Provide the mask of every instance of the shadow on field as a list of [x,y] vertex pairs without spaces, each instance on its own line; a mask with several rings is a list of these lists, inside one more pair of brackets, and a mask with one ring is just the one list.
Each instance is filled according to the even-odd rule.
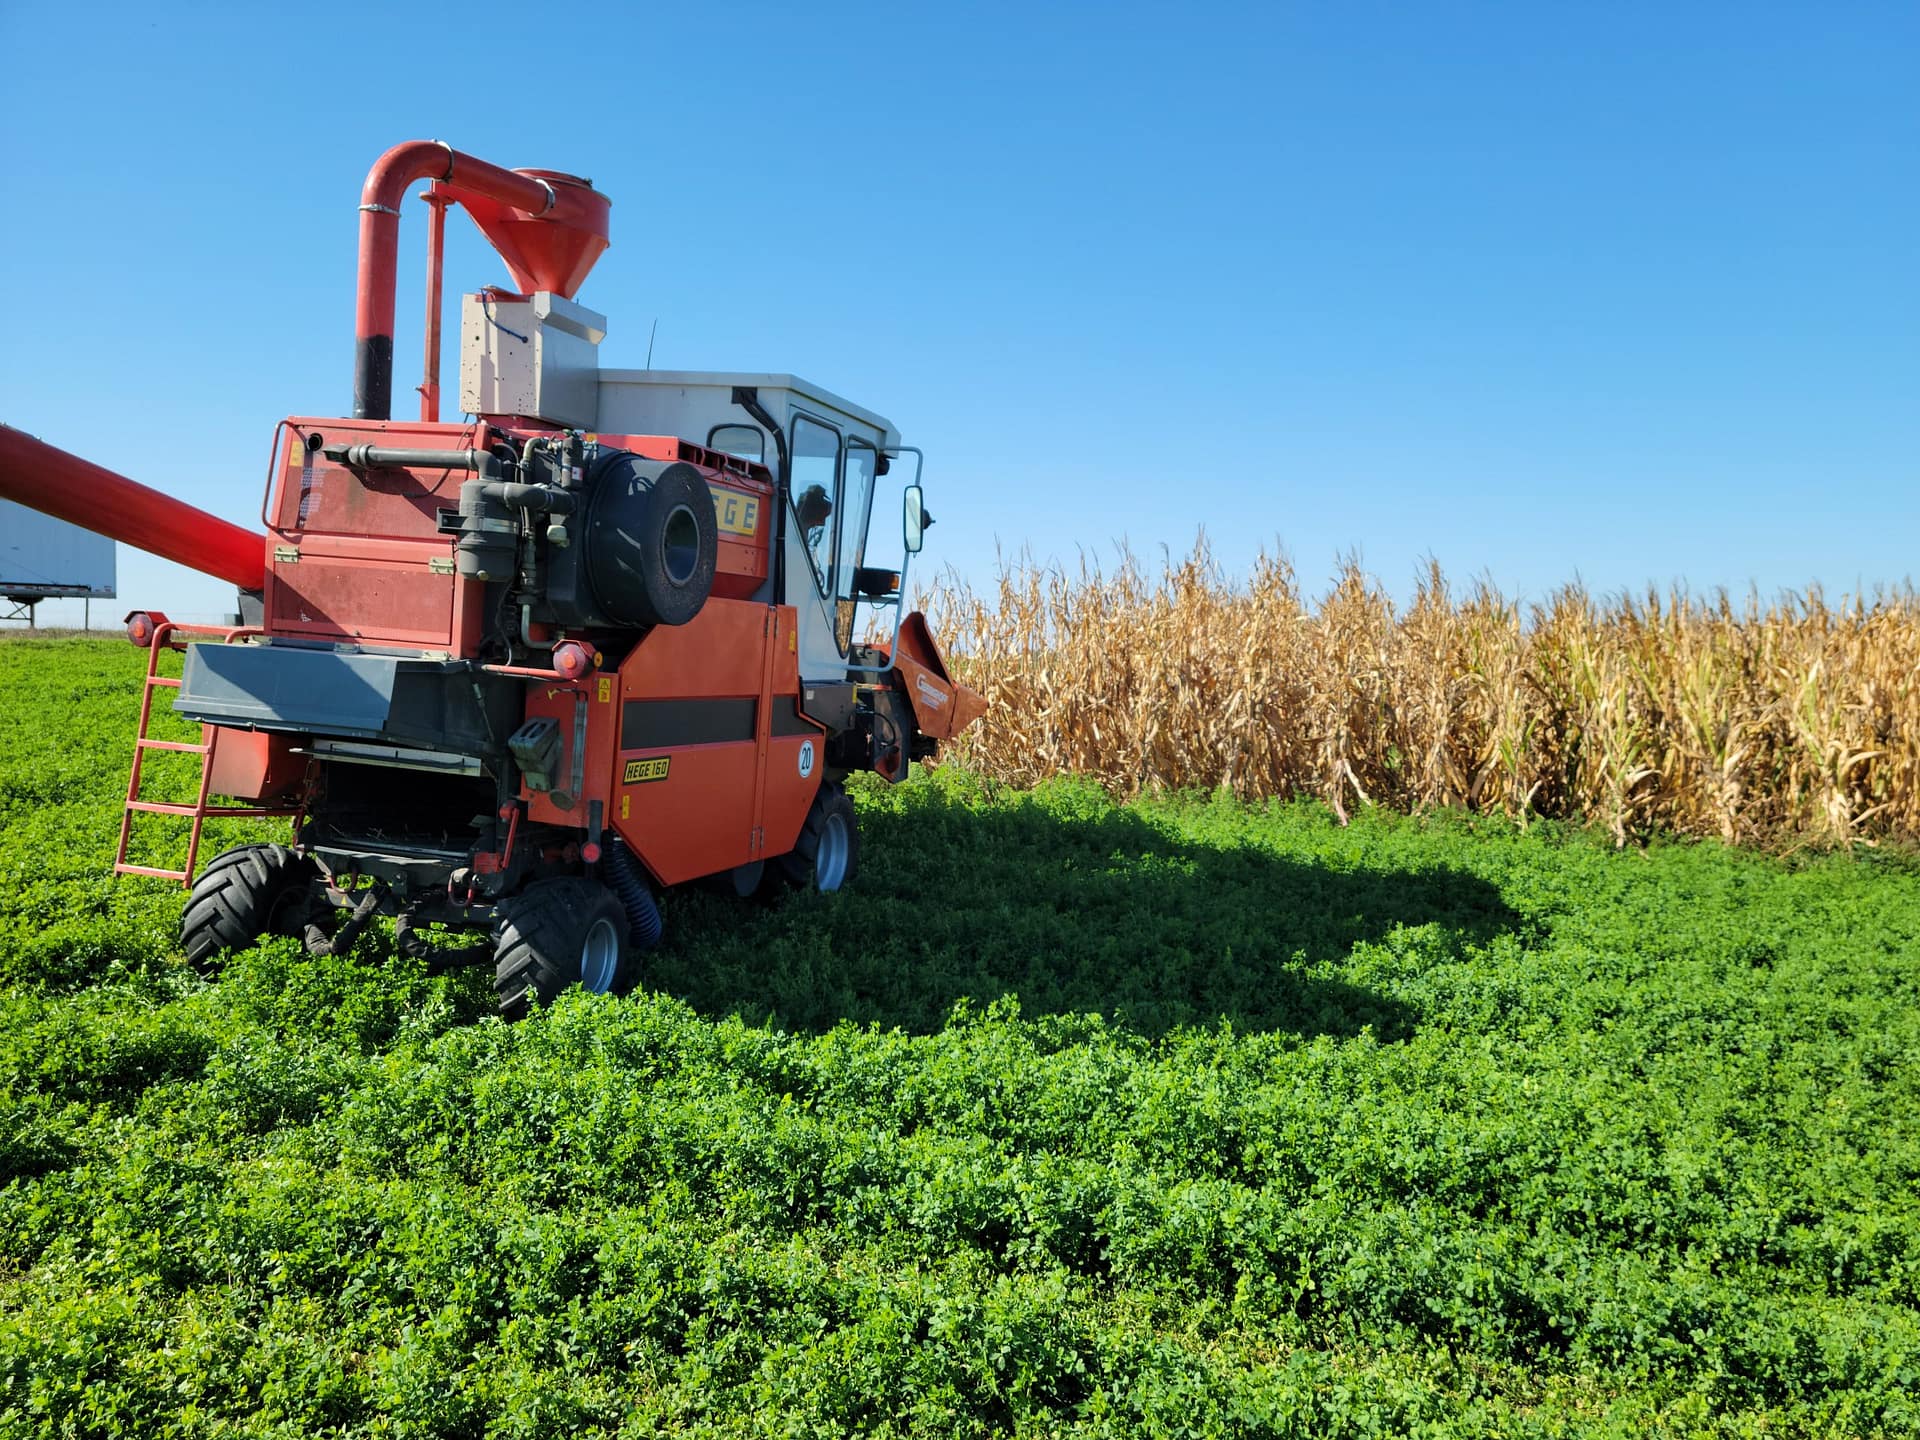
[[862,869],[856,885],[836,896],[794,895],[769,912],[694,896],[673,906],[668,944],[651,958],[647,985],[681,996],[700,1010],[817,1031],[845,1019],[922,1032],[939,1029],[962,997],[981,1005],[1016,994],[1024,1016],[1093,1011],[1148,1037],[1225,1018],[1240,1030],[1354,1036],[1366,1027],[1389,1042],[1409,1036],[1418,1016],[1401,1001],[1317,972],[1400,926],[1438,926],[1416,942],[1421,956],[1439,960],[1512,927],[1518,920],[1488,881],[1456,871],[1337,870],[1252,847],[1199,843],[1127,810],[1093,804],[1068,815],[1028,801],[973,809],[934,792],[917,795],[903,809],[862,813]]

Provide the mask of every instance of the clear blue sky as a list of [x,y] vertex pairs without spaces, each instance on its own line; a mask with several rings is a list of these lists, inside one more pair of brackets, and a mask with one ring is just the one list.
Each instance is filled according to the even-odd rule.
[[[233,519],[254,517],[274,421],[348,406],[357,189],[372,158],[397,139],[432,136],[499,163],[585,172],[613,199],[613,246],[579,298],[612,317],[603,363],[638,366],[657,316],[656,367],[795,370],[882,412],[929,452],[930,558],[987,577],[998,545],[1051,557],[1186,545],[1204,524],[1230,568],[1281,545],[1316,586],[1348,547],[1402,594],[1424,554],[1533,598],[1577,574],[1601,591],[1659,583],[1851,590],[1920,573],[1920,9],[1912,5],[876,6],[234,7],[0,5],[0,181],[7,199],[0,254],[14,297],[0,347],[0,418]],[[225,608],[223,586],[122,551],[122,599],[192,613]],[[396,402],[417,379],[423,208],[412,204],[403,231]],[[449,293],[508,278],[463,218],[450,227]]]

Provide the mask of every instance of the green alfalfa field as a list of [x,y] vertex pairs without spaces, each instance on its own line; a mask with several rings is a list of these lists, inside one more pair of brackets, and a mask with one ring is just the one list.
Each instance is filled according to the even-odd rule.
[[1082,781],[1000,793],[953,771],[858,793],[865,849],[856,887],[767,909],[674,893],[644,991],[618,1001],[575,996],[513,1028],[493,1019],[484,971],[433,976],[371,932],[351,960],[315,960],[272,940],[205,979],[174,951],[177,888],[109,876],[142,658],[122,641],[16,639],[0,645],[0,1435],[637,1436],[658,1434],[1894,1435],[1920,1433],[1920,862],[1892,849],[1770,855],[1700,841],[1629,844],[1549,824],[1359,812],[1346,827],[1320,806],[1174,797],[1119,806]]

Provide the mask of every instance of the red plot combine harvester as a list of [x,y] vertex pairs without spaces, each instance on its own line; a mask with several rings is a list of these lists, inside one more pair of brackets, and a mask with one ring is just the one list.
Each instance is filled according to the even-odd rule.
[[[401,948],[423,954],[430,922],[491,932],[500,1010],[510,1017],[576,983],[598,992],[624,990],[662,929],[655,889],[704,878],[742,895],[780,884],[836,889],[854,874],[859,840],[843,777],[865,769],[893,781],[980,714],[982,700],[951,677],[921,615],[904,613],[905,569],[927,526],[916,451],[881,417],[790,375],[602,369],[596,356],[607,322],[572,299],[608,243],[609,201],[583,179],[551,171],[502,169],[435,142],[407,142],[379,158],[361,195],[353,416],[287,418],[275,430],[261,533],[227,523],[21,433],[0,426],[0,495],[235,583],[241,625],[215,631],[136,611],[128,632],[151,656],[117,869],[190,883],[180,938],[197,964],[270,933],[299,934],[316,953],[344,953],[375,913],[393,916]],[[398,213],[410,185],[424,180],[429,222],[426,364],[419,421],[390,418]],[[446,207],[463,206],[505,262],[516,284],[463,296],[459,423],[439,422],[440,274]],[[228,849],[194,876],[201,823],[208,814],[292,815],[292,843]],[[139,811],[184,816],[193,830],[184,873],[128,863],[128,826]],[[204,774],[193,805],[142,799],[142,760],[166,748],[198,755]],[[903,514],[899,565],[870,565],[866,547],[877,487],[892,474]],[[201,745],[150,738],[146,722],[156,691],[173,689],[176,712],[203,725]],[[176,679],[158,661],[175,648],[186,652]]]

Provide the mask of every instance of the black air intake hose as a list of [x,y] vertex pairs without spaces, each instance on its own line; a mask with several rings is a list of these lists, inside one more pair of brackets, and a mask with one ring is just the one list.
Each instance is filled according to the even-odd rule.
[[616,835],[608,834],[605,841],[602,864],[606,879],[628,914],[632,944],[642,950],[651,950],[660,943],[664,932],[664,923],[656,902],[622,840]]

